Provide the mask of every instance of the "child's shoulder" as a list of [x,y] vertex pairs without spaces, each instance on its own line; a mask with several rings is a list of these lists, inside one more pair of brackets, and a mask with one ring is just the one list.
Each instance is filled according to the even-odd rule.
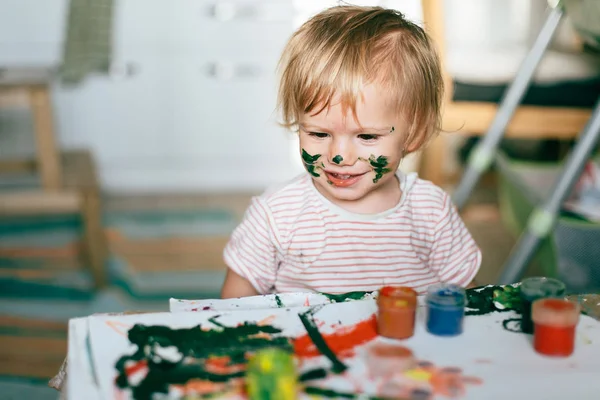
[[309,197],[308,195],[311,191],[311,178],[306,174],[302,174],[295,177],[286,182],[271,186],[256,198],[270,208],[278,208],[278,206],[289,206],[291,204],[295,204],[299,205],[307,201]]
[[405,185],[406,201],[414,208],[432,211],[431,208],[443,209],[448,206],[449,198],[448,193],[441,188],[430,181],[419,178],[416,173],[411,173],[406,175],[405,180]]

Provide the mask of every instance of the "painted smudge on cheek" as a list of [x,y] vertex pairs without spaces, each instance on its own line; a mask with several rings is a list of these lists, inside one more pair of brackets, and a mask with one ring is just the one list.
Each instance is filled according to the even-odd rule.
[[369,163],[375,172],[375,176],[372,183],[377,183],[383,176],[392,171],[388,167],[389,163],[387,157],[382,155],[378,156],[371,154],[368,159],[360,158],[358,159]]
[[310,174],[315,177],[320,177],[320,173],[316,172],[324,167],[323,163],[319,163],[318,161],[322,154],[317,154],[313,155],[309,154],[304,148],[301,151],[302,160],[305,167]]

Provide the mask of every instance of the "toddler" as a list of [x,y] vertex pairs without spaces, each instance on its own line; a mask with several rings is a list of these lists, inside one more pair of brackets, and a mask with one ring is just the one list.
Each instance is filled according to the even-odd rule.
[[280,62],[281,73],[279,103],[284,125],[299,134],[299,151],[307,172],[296,178],[253,199],[242,222],[234,231],[224,251],[224,257],[228,270],[221,295],[226,298],[282,292],[312,291],[330,293],[377,290],[386,285],[410,286],[422,294],[432,284],[443,282],[469,286],[481,265],[481,253],[445,192],[431,183],[397,170],[404,156],[420,149],[439,131],[443,86],[440,63],[432,42],[422,28],[407,20],[397,11],[379,7],[335,6],[319,13],[302,25],[287,43]]

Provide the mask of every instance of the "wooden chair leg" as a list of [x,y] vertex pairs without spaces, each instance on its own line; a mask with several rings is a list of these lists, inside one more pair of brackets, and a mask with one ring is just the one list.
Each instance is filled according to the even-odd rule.
[[42,185],[45,190],[55,191],[61,188],[62,175],[59,156],[56,145],[54,132],[51,101],[48,86],[36,86],[29,89],[30,102],[32,111],[37,148],[37,157],[38,171],[41,176]]
[[419,176],[423,179],[428,180],[439,186],[446,184],[444,166],[447,147],[447,141],[444,135],[442,133],[426,147],[423,150],[419,170]]
[[102,224],[102,215],[99,192],[92,190],[84,190],[82,194],[82,216],[84,228],[84,244],[87,261],[97,289],[104,288],[107,284],[107,270],[106,266],[107,256],[107,246],[105,234]]

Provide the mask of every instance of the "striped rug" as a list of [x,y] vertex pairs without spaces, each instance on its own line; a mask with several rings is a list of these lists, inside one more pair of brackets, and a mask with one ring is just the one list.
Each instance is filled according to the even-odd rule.
[[46,386],[46,379],[55,374],[67,352],[67,319],[101,312],[144,311],[167,311],[169,297],[191,298],[217,297],[225,272],[221,254],[229,235],[239,220],[239,212],[215,205],[195,207],[107,209],[104,220],[110,255],[106,267],[110,277],[110,287],[100,292],[94,292],[90,276],[80,256],[81,223],[77,217],[61,216],[0,220],[0,399],[16,398],[55,399],[57,394]]

